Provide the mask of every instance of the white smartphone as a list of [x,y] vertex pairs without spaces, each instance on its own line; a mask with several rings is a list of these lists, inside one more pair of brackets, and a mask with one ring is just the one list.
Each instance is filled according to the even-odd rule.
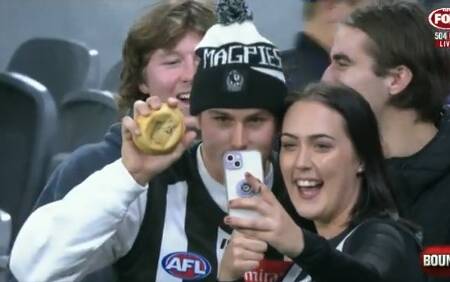
[[[261,152],[254,150],[242,150],[238,151],[228,151],[224,154],[223,161],[225,179],[228,201],[237,198],[243,198],[257,196],[257,194],[253,192],[249,184],[245,180],[245,173],[248,172],[261,181],[263,181],[263,170]],[[245,209],[228,209],[229,215],[244,218],[253,218],[259,216],[257,212]]]

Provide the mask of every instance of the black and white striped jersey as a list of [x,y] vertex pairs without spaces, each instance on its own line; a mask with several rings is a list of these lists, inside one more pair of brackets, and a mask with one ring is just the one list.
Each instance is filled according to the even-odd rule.
[[[169,170],[149,183],[146,211],[143,221],[135,242],[129,253],[115,264],[122,281],[154,281],[175,282],[191,280],[210,281],[216,281],[216,271],[231,233],[231,229],[222,223],[226,213],[227,200],[224,186],[213,179],[207,172],[198,149],[194,149],[186,154]],[[264,180],[270,187],[274,180],[279,188],[281,181],[279,174],[274,177],[274,169],[272,168]],[[271,252],[273,259],[282,257]]]
[[[113,263],[121,281],[133,282],[150,281],[170,282],[175,281],[215,281],[218,263],[229,238],[230,230],[222,224],[226,211],[227,202],[225,187],[213,179],[207,172],[200,155],[199,146],[195,146],[184,153],[179,160],[144,187],[136,182],[119,159],[96,171],[72,189],[61,199],[42,206],[30,216],[17,238],[12,254],[11,260],[14,273],[22,281],[78,281],[89,273]],[[284,189],[278,167],[271,167],[264,181],[279,196]],[[282,258],[275,251],[269,250],[267,258]]]

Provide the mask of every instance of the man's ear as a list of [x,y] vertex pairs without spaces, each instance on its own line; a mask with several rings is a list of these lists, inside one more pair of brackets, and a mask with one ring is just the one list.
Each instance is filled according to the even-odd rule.
[[392,95],[396,95],[400,93],[411,83],[413,76],[411,70],[407,67],[403,65],[400,65],[389,70],[387,76],[387,86],[389,90],[389,94]]

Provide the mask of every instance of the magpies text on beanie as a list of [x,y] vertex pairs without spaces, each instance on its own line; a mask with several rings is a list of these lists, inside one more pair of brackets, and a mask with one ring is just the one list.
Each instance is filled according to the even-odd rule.
[[196,53],[200,59],[197,72],[194,78],[191,94],[191,100],[190,110],[192,115],[196,115],[205,110],[213,108],[261,108],[270,111],[277,117],[281,116],[287,91],[283,74],[279,49],[271,42],[259,34],[252,20],[252,16],[243,0],[219,0],[217,8],[218,23],[210,28],[196,48]]

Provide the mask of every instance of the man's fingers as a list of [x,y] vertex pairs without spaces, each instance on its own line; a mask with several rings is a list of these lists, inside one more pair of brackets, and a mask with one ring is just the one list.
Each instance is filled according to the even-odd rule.
[[133,117],[136,118],[139,116],[148,116],[151,112],[151,111],[147,104],[143,101],[139,101],[141,100],[137,101],[133,104]]
[[169,97],[167,100],[167,104],[170,106],[168,107],[175,108],[178,106],[179,100],[173,97]]
[[242,264],[242,268],[245,270],[243,271],[247,271],[255,269],[259,266],[259,260],[255,261],[253,260],[249,260],[247,261],[243,261]]
[[181,141],[181,143],[185,149],[189,148],[190,146],[197,136],[197,133],[194,131],[187,131],[183,137]]
[[232,262],[233,267],[237,273],[242,273],[255,269],[259,266],[259,260],[250,260],[234,259]]
[[259,261],[263,259],[264,257],[264,253],[260,252],[251,251],[247,249],[239,248],[233,248],[232,252],[234,257],[244,261]]
[[198,118],[193,116],[185,116],[184,118],[184,122],[187,130],[194,129],[199,129],[199,125]]
[[131,117],[127,116],[125,116],[122,120],[122,134],[125,139],[130,140],[131,140],[133,135],[137,135],[141,134],[139,128],[136,123]]
[[149,96],[151,97],[147,98],[146,102],[149,107],[154,110],[158,110],[161,107],[162,103],[162,102],[159,96]]
[[234,234],[230,242],[229,246],[233,255],[237,260],[248,261],[259,261],[264,258],[264,254],[268,246],[266,242],[254,238],[250,238],[242,234]]
[[182,138],[182,139],[177,145],[175,149],[172,153],[174,154],[175,158],[177,158],[182,155],[185,150],[189,148],[192,143],[195,139],[197,135],[196,136],[196,132],[192,131],[187,131]]
[[234,240],[234,243],[243,249],[245,249],[251,252],[257,253],[261,253],[262,254],[267,251],[268,246],[266,242],[256,239],[252,238],[248,238],[248,237],[242,234],[240,239]]
[[161,109],[162,103],[158,96],[152,96],[148,98],[147,98],[145,102],[140,100],[136,101],[133,105],[133,115],[135,119],[138,116],[146,116],[150,115],[153,111]]

